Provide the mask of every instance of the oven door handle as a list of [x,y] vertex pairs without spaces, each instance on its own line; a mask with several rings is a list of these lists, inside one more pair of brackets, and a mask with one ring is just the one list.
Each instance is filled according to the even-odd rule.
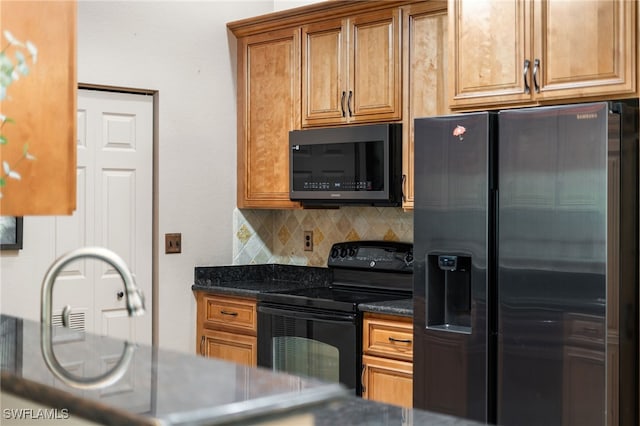
[[318,321],[337,323],[352,322],[356,319],[355,315],[334,313],[336,314],[324,314],[315,312],[303,311],[298,311],[286,309],[263,306],[258,306],[257,308],[258,312],[266,314],[287,317],[305,320],[320,320]]

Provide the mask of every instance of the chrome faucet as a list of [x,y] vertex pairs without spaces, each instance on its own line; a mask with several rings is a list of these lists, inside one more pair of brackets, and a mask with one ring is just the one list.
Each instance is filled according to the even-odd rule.
[[[123,280],[125,289],[126,305],[129,316],[139,316],[145,313],[144,297],[136,285],[133,277],[125,262],[115,253],[105,248],[97,247],[85,247],[70,252],[60,257],[51,265],[44,278],[41,291],[41,349],[45,363],[52,373],[63,382],[70,386],[83,389],[96,389],[108,386],[118,381],[125,373],[132,358],[135,347],[130,342],[125,342],[125,347],[118,363],[109,371],[99,376],[92,378],[77,377],[70,373],[60,365],[53,350],[51,329],[52,299],[53,285],[61,269],[71,262],[83,258],[93,258],[105,261],[116,269]],[[68,327],[70,306],[65,306],[62,312],[63,325]],[[117,295],[121,298],[121,292]]]

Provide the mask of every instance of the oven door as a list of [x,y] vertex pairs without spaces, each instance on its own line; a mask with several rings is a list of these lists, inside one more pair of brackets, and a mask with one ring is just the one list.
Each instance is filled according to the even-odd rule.
[[357,395],[361,395],[361,386],[357,377],[362,365],[361,342],[361,327],[357,314],[327,311],[323,312],[296,307],[258,303],[258,365],[295,375],[312,377],[331,382],[340,382]]

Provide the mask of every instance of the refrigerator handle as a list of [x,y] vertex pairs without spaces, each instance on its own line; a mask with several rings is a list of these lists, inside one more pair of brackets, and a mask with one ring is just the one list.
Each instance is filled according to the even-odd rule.
[[529,94],[530,92],[530,87],[528,81],[528,75],[530,64],[530,60],[525,58],[524,63],[523,73],[524,87],[524,93]]

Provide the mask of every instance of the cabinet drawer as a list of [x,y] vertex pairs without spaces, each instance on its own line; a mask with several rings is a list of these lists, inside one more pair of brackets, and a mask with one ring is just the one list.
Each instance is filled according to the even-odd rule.
[[257,366],[257,337],[212,330],[205,330],[201,336],[200,343],[199,353],[204,356],[222,359],[244,365]]
[[573,314],[569,314],[567,320],[567,340],[575,344],[584,345],[584,344],[597,346],[604,345],[606,336],[605,329],[605,322],[603,318],[586,315]]
[[413,325],[411,320],[400,317],[387,317],[370,315],[366,314],[364,318],[363,327],[363,350],[365,354],[381,356],[403,360],[412,361],[413,357]]
[[241,331],[247,334],[256,335],[257,325],[256,304],[254,301],[218,296],[209,296],[205,295],[202,300],[204,316],[203,321],[206,328],[218,328]]

